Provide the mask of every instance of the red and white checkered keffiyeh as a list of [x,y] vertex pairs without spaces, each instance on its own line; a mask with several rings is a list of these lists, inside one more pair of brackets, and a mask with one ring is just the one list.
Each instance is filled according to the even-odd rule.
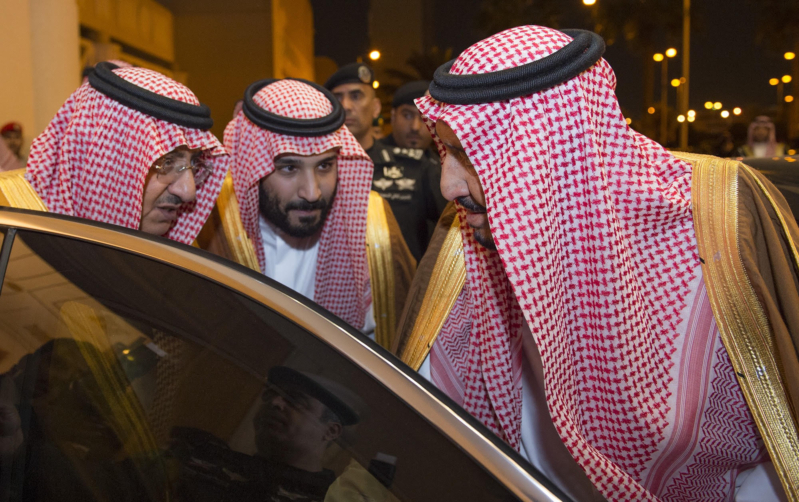
[[[278,134],[264,129],[254,124],[240,111],[226,127],[224,141],[231,154],[231,170],[243,225],[254,246],[262,271],[265,270],[263,246],[259,226],[258,183],[274,171],[274,159],[281,154],[290,153],[307,156],[319,154],[338,147],[338,181],[337,192],[320,237],[314,296],[314,301],[356,327],[363,326],[366,312],[371,301],[366,250],[366,228],[368,201],[374,164],[345,126],[331,134],[318,137],[297,137]],[[324,95],[307,84],[294,80],[280,80],[266,86],[256,93],[253,99],[258,106],[274,114],[299,119],[319,118],[331,114],[332,104]]]
[[[196,201],[182,205],[177,221],[165,236],[179,242],[190,244],[194,241],[214,206],[227,170],[227,153],[212,132],[189,128],[161,120],[124,106],[85,83],[70,96],[44,131],[33,141],[27,165],[26,178],[51,212],[63,214],[138,229],[140,224],[145,179],[154,161],[183,144],[192,149],[202,149],[214,166],[214,173],[197,189]],[[113,72],[133,84],[169,98],[197,105],[199,101],[187,87],[157,72],[141,68],[119,68]]]
[[[529,96],[494,103],[467,105],[443,104],[427,96],[416,101],[435,137],[434,122],[444,120],[458,136],[477,172],[485,192],[489,221],[498,251],[490,252],[476,242],[460,208],[469,289],[465,288],[431,351],[431,376],[463,406],[518,450],[521,439],[521,323],[526,321],[542,356],[547,405],[561,439],[598,489],[610,500],[728,500],[738,467],[761,459],[757,434],[706,304],[693,226],[690,193],[692,167],[628,127],[614,95],[615,75],[603,59],[590,69],[563,84]],[[475,44],[460,55],[450,71],[454,74],[486,73],[520,66],[553,53],[572,40],[561,32],[535,25],[508,30]],[[701,389],[708,391],[698,411],[681,405],[683,393]],[[706,341],[702,352],[686,370],[685,350],[698,339]],[[688,314],[704,322],[689,327]],[[697,376],[688,386],[684,375]],[[702,316],[693,312],[703,304]]]

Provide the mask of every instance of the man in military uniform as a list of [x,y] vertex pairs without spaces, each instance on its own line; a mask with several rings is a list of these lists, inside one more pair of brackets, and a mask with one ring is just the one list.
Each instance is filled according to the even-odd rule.
[[331,91],[340,102],[345,113],[345,125],[367,153],[371,150],[375,142],[374,121],[380,116],[381,104],[377,97],[373,86],[375,81],[374,72],[368,65],[361,63],[352,63],[342,67],[337,71],[325,82],[324,87]]
[[377,141],[365,127],[361,133],[361,123],[374,116],[369,113],[379,113],[379,106],[374,108],[373,71],[366,65],[356,63],[344,66],[329,78],[325,85],[341,102],[346,114],[346,125],[369,155],[375,166],[372,189],[388,201],[396,217],[405,240],[413,256],[418,261],[424,253],[434,226],[446,202],[440,194],[440,165],[436,156],[428,154],[431,138],[413,101],[425,94],[429,81],[412,82],[399,88],[393,98],[391,115],[392,125],[392,135]]

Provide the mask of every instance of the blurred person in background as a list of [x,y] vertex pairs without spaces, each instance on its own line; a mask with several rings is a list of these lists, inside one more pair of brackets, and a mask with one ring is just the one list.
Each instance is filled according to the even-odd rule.
[[747,137],[747,144],[742,146],[740,150],[740,156],[745,157],[754,157],[758,158],[779,156],[780,157],[785,155],[784,144],[776,142],[776,135],[775,126],[771,119],[767,116],[759,116],[749,125]]

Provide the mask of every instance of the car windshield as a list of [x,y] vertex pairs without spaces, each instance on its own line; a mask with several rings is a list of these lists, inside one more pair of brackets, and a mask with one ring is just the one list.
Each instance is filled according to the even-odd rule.
[[513,500],[514,496],[450,440],[355,364],[284,316],[247,297],[207,279],[157,261],[95,244],[36,232],[20,231],[4,237],[8,263],[0,296],[0,493],[12,500],[51,500],[69,493],[68,500],[437,500]]

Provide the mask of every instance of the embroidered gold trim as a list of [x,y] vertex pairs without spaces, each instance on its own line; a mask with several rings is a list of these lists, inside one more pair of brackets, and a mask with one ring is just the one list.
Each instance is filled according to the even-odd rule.
[[0,205],[9,207],[42,211],[47,212],[47,208],[41,199],[24,177],[25,169],[17,169],[0,173]]
[[708,294],[721,336],[737,375],[738,381],[785,490],[790,500],[799,502],[799,440],[777,364],[773,357],[774,336],[765,313],[745,272],[740,254],[738,238],[738,175],[739,163],[706,156],[680,154],[679,157],[694,164],[692,187],[693,211],[699,253],[704,261],[702,267]]
[[220,216],[225,237],[231,254],[236,262],[258,272],[261,271],[252,243],[247,235],[242,223],[240,212],[233,185],[232,175],[228,173],[225,178],[217,202],[217,206]]
[[367,220],[366,242],[375,322],[375,340],[382,346],[389,349],[394,338],[396,327],[396,311],[394,299],[395,283],[391,243],[390,236],[383,198],[377,192],[371,191],[369,197]]
[[422,365],[462,290],[466,279],[466,270],[463,252],[463,244],[461,236],[459,219],[456,215],[449,229],[435,264],[428,287],[425,293],[420,310],[415,322],[408,342],[404,347],[400,357],[403,361],[417,371]]

